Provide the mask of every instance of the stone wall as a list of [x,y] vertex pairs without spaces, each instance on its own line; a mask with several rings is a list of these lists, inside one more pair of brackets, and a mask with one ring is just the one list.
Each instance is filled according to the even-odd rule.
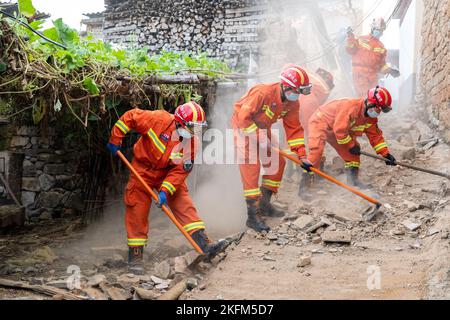
[[422,59],[420,81],[422,87],[421,102],[429,106],[428,114],[431,122],[442,134],[446,142],[450,142],[450,0],[443,1],[437,0],[424,0],[424,18],[422,30]]
[[227,59],[232,67],[246,64],[251,51],[257,50],[258,41],[257,32],[257,26],[263,18],[266,1],[245,0],[167,0],[162,2],[155,0],[139,0],[135,1],[121,0],[105,0],[106,10],[104,14],[104,36],[107,41],[118,43],[134,42],[140,45],[147,45],[153,53],[163,49],[174,51],[205,51],[209,56]]
[[23,126],[13,129],[10,144],[10,152],[23,153],[23,157],[21,177],[21,187],[19,199],[26,210],[27,219],[34,220],[39,219],[43,220],[61,216],[80,213],[84,207],[83,189],[85,185],[85,178],[82,173],[86,171],[83,156],[75,143],[62,140],[56,131],[51,128],[45,131],[32,126]]

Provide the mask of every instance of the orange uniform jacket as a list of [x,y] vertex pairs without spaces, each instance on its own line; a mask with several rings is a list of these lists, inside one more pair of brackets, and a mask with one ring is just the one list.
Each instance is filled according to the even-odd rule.
[[302,126],[307,133],[308,131],[308,123],[310,118],[320,106],[324,104],[327,100],[330,94],[330,90],[326,82],[319,76],[315,74],[310,73],[308,74],[313,85],[310,95],[300,95],[299,101],[301,106],[300,111],[300,119]]
[[160,188],[169,195],[173,195],[180,185],[183,184],[189,173],[184,170],[183,165],[183,161],[188,160],[193,160],[198,141],[194,139],[186,140],[189,145],[184,142],[180,142],[178,134],[176,132],[175,119],[173,115],[165,111],[147,111],[138,109],[134,109],[127,112],[119,119],[112,131],[110,142],[116,145],[120,145],[124,136],[132,130],[134,130],[142,135],[134,146],[134,161],[140,164],[137,169],[140,174],[144,175],[148,174],[148,170],[139,170],[140,167],[153,169],[152,171],[158,172],[165,177]]
[[382,42],[378,39],[370,35],[357,38],[353,37],[349,37],[347,41],[347,52],[352,55],[353,73],[355,88],[358,94],[364,96],[369,89],[377,84],[377,77],[378,73],[386,73],[390,67],[386,63],[386,58],[387,52]]
[[[364,99],[341,99],[332,101],[320,107],[311,119],[309,124],[311,132],[311,136],[315,136],[310,141],[310,149],[311,151],[309,159],[312,163],[316,163],[322,154],[315,154],[314,150],[319,149],[314,145],[319,142],[317,138],[321,137],[326,140],[327,135],[320,131],[327,131],[328,135],[333,134],[338,145],[343,148],[350,149],[356,141],[355,138],[366,134],[371,145],[378,154],[385,156],[390,152],[384,139],[382,131],[378,128],[378,120],[375,118],[366,117],[364,113],[365,108]],[[320,153],[324,151],[319,148]]]
[[239,129],[246,134],[256,132],[258,128],[265,129],[270,129],[273,124],[282,119],[290,149],[301,157],[306,157],[304,135],[304,131],[299,120],[299,113],[300,105],[298,101],[294,102],[286,101],[282,103],[281,96],[281,90],[280,83],[260,84],[255,86],[235,104],[232,121],[234,129]]

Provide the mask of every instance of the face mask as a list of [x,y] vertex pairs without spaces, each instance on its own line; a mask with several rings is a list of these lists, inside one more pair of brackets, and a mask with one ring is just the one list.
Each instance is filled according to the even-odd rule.
[[367,110],[367,113],[370,118],[378,118],[380,114],[373,108],[371,108]]
[[292,92],[293,91],[288,91],[286,92],[285,93],[286,99],[293,102],[298,100],[300,95],[300,94]]
[[183,128],[178,128],[177,131],[180,136],[186,139],[190,139],[192,138],[192,134],[187,130]]
[[376,30],[376,29],[372,31],[372,36],[378,39],[380,39],[380,38],[383,34],[383,32],[379,30]]

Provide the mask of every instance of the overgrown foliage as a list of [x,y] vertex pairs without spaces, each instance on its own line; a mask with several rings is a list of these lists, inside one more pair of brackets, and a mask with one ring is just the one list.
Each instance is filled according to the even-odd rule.
[[46,37],[65,46],[65,49],[49,42],[19,24],[19,20],[27,22],[36,12],[30,0],[18,0],[22,16],[17,17],[17,22],[0,15],[0,111],[2,115],[30,119],[36,124],[49,119],[58,118],[71,123],[75,120],[87,128],[90,121],[97,121],[104,118],[104,114],[111,112],[118,114],[117,107],[125,105],[135,107],[157,106],[159,108],[172,107],[178,103],[192,99],[202,99],[192,85],[152,85],[145,80],[151,77],[195,73],[214,78],[220,77],[230,71],[225,64],[217,60],[208,58],[205,53],[173,52],[162,52],[149,56],[147,48],[120,48],[91,37],[81,38],[76,30],[70,28],[60,19],[53,21],[53,27],[43,30],[43,21],[34,21],[29,24],[32,28],[39,31]]

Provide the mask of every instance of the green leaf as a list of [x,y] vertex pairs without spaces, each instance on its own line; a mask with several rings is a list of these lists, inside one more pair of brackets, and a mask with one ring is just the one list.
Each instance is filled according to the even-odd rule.
[[83,87],[92,95],[97,95],[101,92],[100,91],[97,85],[94,80],[90,76],[83,81]]
[[32,17],[36,12],[36,10],[32,3],[32,0],[18,0],[19,9],[22,15],[26,16],[27,17]]
[[95,115],[90,115],[88,118],[89,121],[97,121],[101,119],[99,116]]
[[70,28],[69,26],[65,24],[61,18],[60,18],[52,22],[54,25],[58,35],[61,40],[64,44],[69,44],[78,43],[79,41],[79,37],[78,32],[74,29]]
[[60,39],[57,31],[55,27],[47,29],[42,32],[46,37],[54,41],[61,41],[61,39]]
[[6,71],[7,70],[7,66],[4,62],[0,61],[0,73],[2,73]]

